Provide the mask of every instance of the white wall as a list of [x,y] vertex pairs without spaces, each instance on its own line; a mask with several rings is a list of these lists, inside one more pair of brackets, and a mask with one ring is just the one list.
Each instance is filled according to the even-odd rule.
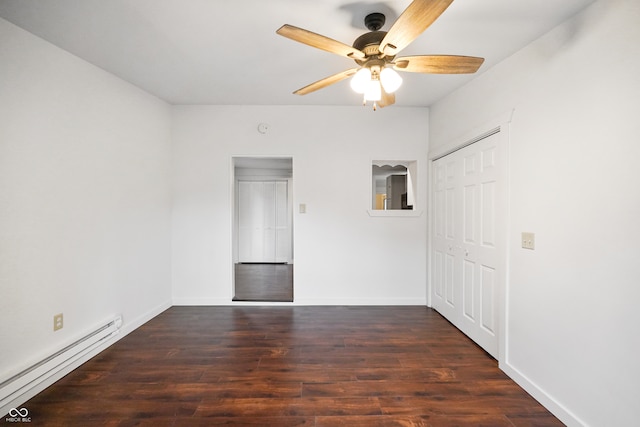
[[[117,312],[123,315],[125,333],[170,305],[170,196],[169,191],[170,107],[163,102],[95,67],[0,19],[0,292],[2,303],[0,311],[0,382],[72,341]],[[64,313],[64,329],[53,333],[53,315]]]
[[[173,108],[173,170],[174,178],[172,266],[174,304],[230,304],[232,296],[232,185],[231,157],[235,155],[293,156],[294,242],[294,304],[426,304],[426,216],[399,218],[370,217],[367,212],[371,202],[371,159],[420,160],[418,195],[423,211],[426,198],[426,163],[428,124],[428,110],[423,108],[393,108],[376,111],[362,107],[340,107],[182,106]],[[271,125],[266,135],[257,132],[257,125],[263,121]],[[307,214],[298,213],[299,203],[306,203]]]
[[[635,303],[640,300],[640,169],[637,165],[640,154],[640,26],[640,3],[636,0],[602,0],[432,107],[430,148],[436,150],[459,135],[514,107],[510,143],[510,210],[509,245],[510,273],[508,289],[507,355],[501,367],[570,425],[612,426],[637,425],[640,375],[637,352],[640,347],[640,312]],[[520,249],[519,237],[522,231],[536,232],[536,251]]]

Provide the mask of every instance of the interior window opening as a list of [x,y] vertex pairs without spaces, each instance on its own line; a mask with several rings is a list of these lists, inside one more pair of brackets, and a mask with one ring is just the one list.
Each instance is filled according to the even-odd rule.
[[414,210],[416,202],[415,198],[416,190],[416,169],[417,161],[400,161],[378,160],[372,162],[372,203],[371,208],[374,210]]

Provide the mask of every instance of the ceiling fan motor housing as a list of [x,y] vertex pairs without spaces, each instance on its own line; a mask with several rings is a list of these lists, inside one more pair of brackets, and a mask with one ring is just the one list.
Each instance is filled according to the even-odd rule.
[[355,40],[352,47],[361,51],[365,54],[366,58],[362,59],[357,59],[356,62],[361,65],[365,63],[373,57],[380,57],[380,52],[379,47],[387,32],[383,31],[372,31],[362,35]]

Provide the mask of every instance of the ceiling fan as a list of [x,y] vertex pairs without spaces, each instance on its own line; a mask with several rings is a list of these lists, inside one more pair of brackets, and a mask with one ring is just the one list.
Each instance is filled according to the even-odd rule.
[[396,57],[399,52],[406,47],[434,22],[448,7],[454,0],[414,0],[404,11],[387,32],[380,30],[386,21],[383,13],[371,13],[365,17],[365,25],[369,31],[357,38],[351,46],[301,28],[286,24],[277,30],[278,34],[298,42],[355,60],[358,66],[322,79],[295,91],[294,94],[305,95],[353,76],[351,86],[353,90],[364,95],[363,105],[372,100],[374,111],[378,106],[383,107],[395,104],[395,92],[402,83],[402,77],[395,71],[442,74],[464,74],[475,73],[484,62],[484,58],[454,55],[427,55]]

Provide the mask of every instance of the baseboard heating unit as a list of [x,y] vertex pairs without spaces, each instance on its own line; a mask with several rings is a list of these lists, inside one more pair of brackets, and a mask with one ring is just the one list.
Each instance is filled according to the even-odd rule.
[[[0,413],[5,414],[14,405],[22,403],[67,373],[64,370],[80,360],[84,357],[119,333],[122,323],[122,317],[118,315],[100,325],[96,329],[56,352],[7,379],[0,384]],[[38,386],[43,386],[39,390]]]

